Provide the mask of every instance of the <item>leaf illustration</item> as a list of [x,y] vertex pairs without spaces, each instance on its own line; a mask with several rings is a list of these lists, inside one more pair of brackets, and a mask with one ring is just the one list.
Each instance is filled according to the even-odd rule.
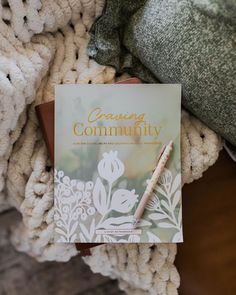
[[177,232],[172,239],[172,242],[175,243],[182,242],[183,240],[182,233],[181,232]]
[[[98,228],[111,229],[129,229],[133,228],[132,224],[133,218],[133,216],[122,216],[120,217],[112,217],[107,219],[100,224]],[[139,227],[148,226],[152,225],[151,224],[150,222],[144,219],[141,219],[139,223]]]
[[164,208],[168,211],[170,211],[170,207],[169,206],[165,200],[161,200],[161,205],[162,203],[163,207],[166,207]]
[[69,233],[69,235],[73,235],[78,225],[78,221],[76,221],[73,225]]
[[147,231],[148,241],[151,243],[160,243],[161,242],[160,238],[153,234],[154,233],[148,232]]
[[130,235],[128,239],[128,242],[131,243],[139,243],[140,241],[140,236],[136,235]]
[[158,224],[159,227],[164,228],[173,228],[174,226],[175,225],[166,222],[162,222]]
[[77,238],[77,234],[75,233],[70,239],[71,244],[72,243],[75,242],[76,238]]
[[175,193],[173,200],[172,206],[172,210],[174,210],[176,206],[179,202],[180,200],[181,194],[180,190],[177,190]]
[[56,232],[64,236],[67,234],[60,228],[56,227],[55,230]]
[[181,184],[181,175],[180,174],[176,175],[176,176],[173,182],[171,190],[171,195],[174,193]]
[[181,226],[182,220],[182,207],[181,205],[179,209],[178,220],[178,225]]
[[170,187],[170,186],[172,182],[172,174],[170,170],[166,168],[165,168],[162,174],[161,175],[160,180],[159,178],[159,183],[164,186],[169,187]]
[[104,221],[99,225],[99,228],[110,229],[121,228],[126,229],[130,229],[132,225],[133,216],[132,215],[130,216],[112,217],[107,219]]
[[158,196],[154,193],[153,193],[151,198],[149,200],[146,206],[146,209],[150,211],[154,211],[157,210],[160,204],[160,202]]
[[135,204],[138,200],[138,195],[135,195],[135,191],[134,190],[130,191],[125,189],[117,189],[119,190],[115,191],[112,197],[111,204],[111,210],[114,210],[118,212],[125,213],[131,211]]
[[81,233],[79,233],[80,240],[82,243],[87,242],[83,234]]
[[116,239],[108,235],[103,235],[103,241],[107,243],[112,243],[116,242]]
[[95,184],[93,192],[93,201],[96,208],[101,215],[104,215],[107,211],[107,202],[106,191],[104,186],[99,177],[98,177]]
[[67,241],[65,237],[61,236],[60,237],[57,242],[61,242],[59,243],[63,242],[61,243],[66,243]]
[[156,185],[155,190],[161,194],[162,195],[166,197],[168,196],[166,192],[164,191],[160,185]]
[[148,216],[151,220],[159,220],[167,218],[166,217],[166,215],[165,214],[157,213],[153,213]]
[[97,235],[95,241],[95,243],[101,243],[102,239],[101,241],[101,235]]
[[90,238],[92,239],[93,236],[95,232],[95,220],[94,217],[91,223],[90,230]]
[[89,242],[90,240],[90,234],[84,224],[80,223],[80,227],[82,231],[84,236],[86,237]]
[[149,226],[152,224],[150,222],[144,219],[141,219],[139,222],[139,227]]

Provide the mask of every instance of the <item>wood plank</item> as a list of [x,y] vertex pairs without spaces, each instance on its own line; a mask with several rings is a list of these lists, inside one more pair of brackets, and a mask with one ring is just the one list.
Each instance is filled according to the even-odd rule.
[[180,295],[231,295],[236,294],[236,195],[236,165],[223,150],[216,164],[206,171],[201,179],[185,186],[183,190],[183,207],[184,243],[179,245],[176,263],[180,273],[181,278]]

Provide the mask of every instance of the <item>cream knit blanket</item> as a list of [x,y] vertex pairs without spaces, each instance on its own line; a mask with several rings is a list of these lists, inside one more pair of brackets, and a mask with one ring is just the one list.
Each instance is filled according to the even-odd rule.
[[[51,260],[66,261],[78,253],[73,245],[54,244],[52,240],[53,234],[53,175],[48,156],[38,125],[34,109],[34,105],[54,99],[54,85],[62,83],[112,83],[116,79],[114,70],[97,64],[85,54],[89,36],[88,31],[95,17],[99,15],[104,4],[104,0],[2,0],[0,6],[0,211],[14,205],[22,214],[22,223],[12,231],[12,241],[16,248],[27,253],[40,261]],[[120,287],[130,294],[177,294],[177,288],[179,284],[179,276],[173,263],[176,251],[176,245],[103,245],[92,250],[92,256],[85,259],[94,272],[98,272],[119,280]],[[206,169],[216,161],[221,146],[221,142],[214,132],[209,129],[196,119],[183,111],[182,122],[182,178],[183,184],[199,178]]]

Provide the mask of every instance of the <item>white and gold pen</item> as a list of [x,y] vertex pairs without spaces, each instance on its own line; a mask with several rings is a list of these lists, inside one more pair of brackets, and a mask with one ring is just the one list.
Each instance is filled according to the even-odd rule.
[[164,145],[162,149],[158,158],[158,162],[150,181],[149,181],[145,191],[136,210],[133,219],[133,223],[132,221],[133,229],[137,227],[144,212],[150,197],[163,171],[172,151],[173,147],[173,141],[170,141],[168,145]]

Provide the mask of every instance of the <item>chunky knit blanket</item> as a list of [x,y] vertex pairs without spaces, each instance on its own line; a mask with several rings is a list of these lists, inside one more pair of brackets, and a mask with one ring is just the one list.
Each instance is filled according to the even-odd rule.
[[[50,260],[67,261],[78,252],[73,244],[53,244],[53,173],[34,110],[34,105],[54,99],[54,85],[64,83],[111,83],[115,81],[115,69],[99,65],[94,61],[88,58],[86,51],[89,35],[88,31],[96,16],[100,15],[104,0],[31,0],[23,1],[3,0],[0,5],[0,211],[13,206],[22,213],[22,223],[12,231],[12,242],[18,250],[26,252],[40,261]],[[179,276],[174,264],[176,245],[135,245],[105,245],[94,248],[91,256],[85,259],[94,272],[98,272],[119,280],[121,288],[129,294],[177,294],[177,289],[179,285]],[[217,135],[198,120],[183,111],[182,122],[182,178],[183,184],[199,178],[206,169],[216,161],[221,147],[221,140]]]

